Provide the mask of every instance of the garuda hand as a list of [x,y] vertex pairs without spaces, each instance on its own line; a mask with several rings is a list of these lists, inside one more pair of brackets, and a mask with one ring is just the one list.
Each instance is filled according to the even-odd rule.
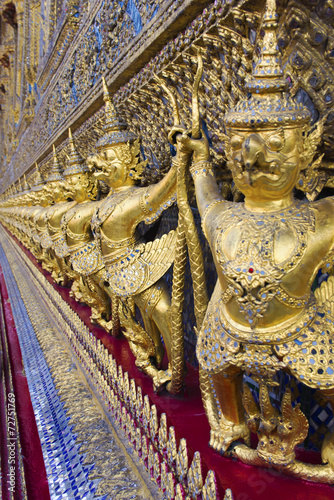
[[177,151],[176,160],[189,160],[193,150],[185,145],[183,138],[188,138],[190,131],[185,128],[184,126],[180,125],[174,125],[170,130],[168,134],[168,138],[169,142],[175,146]]
[[193,153],[193,163],[197,163],[201,161],[210,161],[210,155],[208,139],[202,129],[201,133],[201,137],[198,139],[193,139],[190,134],[183,134],[178,137],[179,142],[182,144],[182,148],[188,151],[191,150]]

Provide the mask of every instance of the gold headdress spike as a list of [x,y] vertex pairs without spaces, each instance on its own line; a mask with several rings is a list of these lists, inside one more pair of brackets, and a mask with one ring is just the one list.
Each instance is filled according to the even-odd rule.
[[136,140],[136,136],[128,130],[128,126],[125,121],[118,117],[114,104],[112,102],[105,79],[102,76],[103,92],[103,96],[105,104],[105,117],[104,134],[97,143],[97,148],[102,150],[114,145],[130,142],[132,143]]
[[105,111],[107,118],[110,118],[111,120],[115,120],[116,116],[116,111],[111,99],[107,85],[104,77],[102,77],[103,91],[103,97],[105,104]]
[[43,188],[44,182],[39,169],[39,168],[36,161],[35,164],[36,171],[34,185],[32,188],[33,191],[39,191]]
[[311,115],[308,109],[301,103],[294,102],[285,90],[287,86],[283,74],[277,40],[277,17],[275,0],[267,0],[262,26],[264,32],[259,59],[254,68],[252,76],[246,85],[246,90],[252,94],[249,99],[243,99],[230,111],[225,116],[226,129],[244,129],[266,127],[274,128],[283,126],[299,127],[310,122]]
[[30,172],[29,176],[27,181],[30,188],[31,190],[34,185],[34,177],[35,177],[33,172]]
[[75,149],[73,139],[71,128],[69,127],[68,131],[69,139],[71,150],[75,152]]
[[68,132],[69,134],[70,152],[68,156],[69,166],[65,170],[63,175],[66,177],[72,175],[79,174],[83,172],[87,172],[89,170],[85,163],[83,158],[78,152],[75,147],[72,135],[71,129],[69,127]]
[[24,173],[23,175],[23,180],[22,184],[23,190],[24,192],[30,190],[30,187],[26,179],[26,175]]
[[281,65],[281,59],[277,41],[277,22],[278,16],[276,12],[276,5],[275,0],[267,0],[267,2],[262,24],[264,35],[261,46],[261,53],[254,69],[252,78],[246,87],[248,91],[260,94],[275,93],[285,91],[287,86],[283,75],[283,71]]
[[36,170],[36,174],[35,185],[38,185],[43,183],[43,181],[38,165],[36,161],[35,166]]
[[63,180],[63,178],[61,170],[57,156],[55,146],[53,143],[53,166],[52,166],[48,177],[46,181],[47,183],[55,181],[59,181]]

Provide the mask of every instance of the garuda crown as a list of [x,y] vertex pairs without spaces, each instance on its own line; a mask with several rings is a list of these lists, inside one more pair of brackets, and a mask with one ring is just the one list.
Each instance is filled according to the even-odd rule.
[[226,129],[241,128],[250,128],[286,126],[296,127],[310,122],[311,115],[308,109],[301,103],[294,102],[287,92],[287,85],[283,75],[280,55],[277,42],[277,17],[275,0],[267,0],[262,26],[264,32],[259,59],[254,66],[252,75],[245,89],[251,94],[250,98],[241,100],[236,106],[225,115]]

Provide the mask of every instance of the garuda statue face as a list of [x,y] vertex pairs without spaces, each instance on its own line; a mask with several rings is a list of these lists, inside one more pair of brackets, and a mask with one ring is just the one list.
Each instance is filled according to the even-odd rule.
[[113,189],[117,189],[123,186],[129,185],[133,185],[135,181],[140,179],[143,168],[146,164],[146,162],[139,162],[139,152],[140,148],[138,139],[132,143],[128,142],[113,145],[106,148],[100,153],[93,155],[87,159],[87,166],[94,171],[93,175],[95,179],[104,181],[107,185]]
[[103,78],[104,97],[105,105],[105,118],[104,133],[97,143],[97,147],[98,153],[87,158],[87,165],[92,172],[96,180],[102,180],[111,188],[111,192],[116,189],[127,186],[135,185],[135,181],[141,179],[141,175],[144,167],[148,161],[139,162],[139,155],[140,149],[139,140],[132,132],[128,130],[128,125],[119,117],[111,100],[105,80]]
[[119,145],[108,149],[102,154],[98,154],[88,158],[87,162],[89,167],[94,169],[93,175],[95,179],[104,181],[109,187],[116,188],[121,187],[126,182],[128,175],[127,167],[125,162],[122,158],[120,149],[123,145]]
[[53,202],[56,204],[66,200],[69,195],[69,194],[66,188],[64,181],[55,181],[49,183],[49,193],[51,194]]
[[76,202],[81,203],[89,199],[93,200],[96,195],[96,185],[94,181],[90,178],[90,174],[85,172],[81,172],[67,177],[66,182],[69,196],[73,198]]
[[254,199],[265,201],[282,199],[290,196],[297,181],[300,171],[303,167],[301,152],[303,148],[303,138],[301,128],[295,128],[281,127],[277,129],[270,127],[256,130],[248,129],[235,130],[231,133],[229,159],[228,164],[232,172],[233,178],[237,187],[249,200]]

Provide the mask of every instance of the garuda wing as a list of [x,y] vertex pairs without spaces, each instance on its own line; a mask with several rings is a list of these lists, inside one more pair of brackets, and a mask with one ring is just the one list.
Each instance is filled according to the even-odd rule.
[[320,286],[320,287],[315,290],[315,296],[318,304],[322,306],[326,310],[330,316],[334,318],[334,276],[330,276],[327,281],[324,281]]
[[127,252],[118,258],[105,260],[106,274],[109,283],[113,291],[116,295],[126,297],[141,293],[158,281],[166,272],[172,264],[174,260],[176,241],[176,231],[171,231],[160,238],[148,243],[140,243],[132,248],[128,248]]
[[140,259],[145,262],[147,266],[147,282],[145,285],[145,289],[155,283],[165,274],[172,264],[175,256],[176,240],[176,231],[173,230],[159,238],[145,244],[145,249]]

